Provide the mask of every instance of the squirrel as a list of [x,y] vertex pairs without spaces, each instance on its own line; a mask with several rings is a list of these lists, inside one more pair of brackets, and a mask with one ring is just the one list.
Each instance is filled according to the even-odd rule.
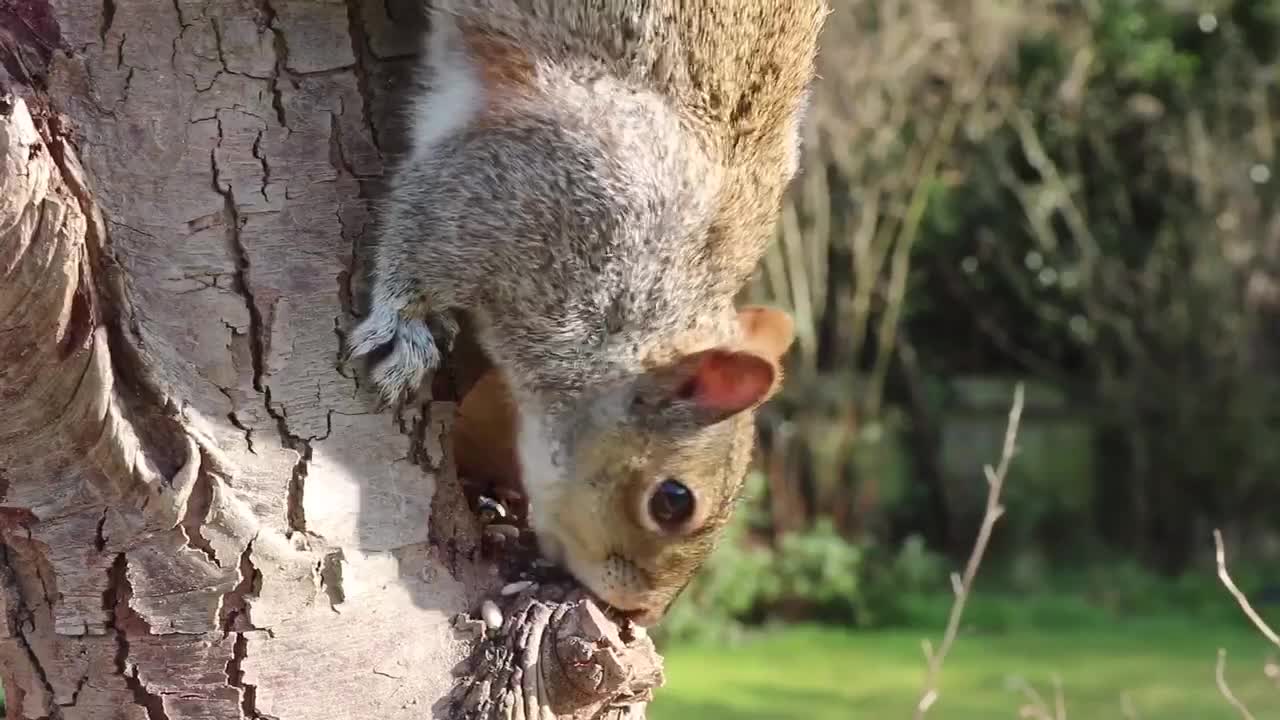
[[477,341],[508,388],[515,419],[515,450],[539,550],[606,602],[643,625],[655,623],[703,563],[739,496],[754,442],[754,410],[777,390],[793,327],[785,312],[757,307],[736,310],[734,300],[771,242],[785,189],[798,170],[802,120],[808,103],[819,33],[828,12],[825,0],[439,0],[432,4],[418,90],[410,100],[408,150],[392,172],[375,221],[367,312],[346,337],[346,357],[364,360],[369,377],[387,403],[413,398],[450,349],[463,313],[473,322]]
[[[600,508],[597,512],[581,518],[576,512],[553,521],[573,526],[575,539],[591,556],[600,557],[612,546],[631,564],[651,574],[655,585],[666,587],[670,592],[662,594],[662,602],[668,605],[701,564],[701,558],[713,548],[718,527],[704,522],[704,532],[674,537],[652,532],[649,524],[638,518],[652,503],[650,483],[629,481],[626,474],[649,464],[668,474],[677,473],[695,498],[717,498],[732,504],[739,487],[747,454],[726,458],[697,447],[687,451],[677,445],[656,449],[666,454],[657,458],[640,456],[633,444],[618,443],[604,446],[595,484],[584,484],[567,492],[560,500],[567,507]],[[517,446],[518,410],[510,388],[498,370],[491,369],[481,375],[463,395],[451,433],[454,466],[459,476],[499,487],[506,493],[524,486]],[[771,308],[749,307],[738,312],[744,332],[744,347],[778,363],[793,339],[790,317]],[[696,560],[682,564],[669,563],[667,545],[685,543],[680,551]],[[609,585],[616,580],[606,576],[596,595],[615,598],[630,590]],[[730,429],[734,442],[745,444],[750,455],[750,425]],[[612,493],[602,493],[600,487],[611,489]],[[722,512],[727,519],[728,505]]]

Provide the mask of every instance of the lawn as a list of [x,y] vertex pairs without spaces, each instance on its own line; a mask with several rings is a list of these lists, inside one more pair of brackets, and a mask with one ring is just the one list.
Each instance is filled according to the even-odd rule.
[[[1069,718],[1097,719],[1135,717],[1164,720],[1226,720],[1240,717],[1218,694],[1214,678],[1217,647],[1228,649],[1227,679],[1235,693],[1249,706],[1257,720],[1280,720],[1280,686],[1265,677],[1262,669],[1270,648],[1262,638],[1241,625],[1208,626],[1201,622],[1169,620],[1041,630],[1015,629],[996,634],[961,636],[944,668],[941,699],[928,716],[937,720],[983,720],[1017,718],[1022,696],[1011,688],[1019,677],[1031,682],[1052,702],[1051,678],[1056,672],[1062,679]],[[732,646],[677,646],[665,649],[667,685],[659,690],[649,716],[654,720],[794,720],[910,718],[923,674],[920,630],[860,632],[813,627],[797,627],[760,634]],[[1127,693],[1137,714],[1125,715],[1120,700]]]

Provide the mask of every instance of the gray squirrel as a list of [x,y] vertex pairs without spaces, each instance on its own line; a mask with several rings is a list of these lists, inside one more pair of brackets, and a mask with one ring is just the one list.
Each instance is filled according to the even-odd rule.
[[477,340],[494,365],[512,414],[510,439],[540,550],[606,602],[645,625],[658,621],[713,548],[740,494],[754,442],[753,411],[779,388],[782,358],[794,336],[789,315],[766,307],[735,308],[734,299],[771,242],[785,188],[797,171],[801,123],[814,71],[817,38],[827,11],[825,0],[439,0],[431,10],[420,92],[411,106],[409,151],[392,173],[376,228],[368,312],[347,338],[348,357],[365,359],[369,378],[389,403],[413,397],[450,347],[462,312],[474,322]]

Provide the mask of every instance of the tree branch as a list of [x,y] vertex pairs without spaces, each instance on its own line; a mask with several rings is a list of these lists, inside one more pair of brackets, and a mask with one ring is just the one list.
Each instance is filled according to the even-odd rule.
[[1254,609],[1242,591],[1236,586],[1227,569],[1225,548],[1220,530],[1216,529],[1213,532],[1218,577],[1223,584],[1234,597],[1244,613],[1261,633],[1273,644],[1280,648],[1280,637],[1261,617]]
[[1234,695],[1227,682],[1225,677],[1226,649],[1219,648],[1215,674],[1217,687],[1223,696],[1238,712],[1243,720],[1256,720],[1245,704]]
[[[1218,577],[1223,584],[1236,600],[1246,617],[1250,620],[1263,636],[1280,648],[1280,637],[1261,617],[1252,606],[1248,599],[1235,583],[1227,569],[1225,547],[1220,529],[1214,529],[1213,534]],[[1229,704],[1237,710],[1243,720],[1254,720],[1254,717],[1247,707],[1233,692],[1229,686],[1225,677],[1226,653],[1225,648],[1219,648],[1215,672],[1216,685],[1219,691]]]
[[951,576],[956,594],[942,641],[935,653],[925,640],[925,651],[928,664],[923,691],[917,704],[914,716],[915,720],[922,720],[939,697],[938,677],[946,657],[958,634],[960,621],[970,592],[995,524],[1004,513],[1004,508],[1000,503],[1000,495],[1008,470],[1016,449],[1016,439],[1024,402],[1024,386],[1020,383],[1016,386],[1007,426],[1000,460],[997,467],[985,466],[984,471],[989,485],[985,513],[974,546],[962,577]]

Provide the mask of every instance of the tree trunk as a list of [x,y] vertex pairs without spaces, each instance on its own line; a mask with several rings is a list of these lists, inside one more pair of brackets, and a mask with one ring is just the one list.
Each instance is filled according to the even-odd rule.
[[357,263],[379,177],[399,146],[393,102],[417,51],[421,20],[412,3],[317,0],[0,0],[0,565],[0,658],[9,718],[120,719],[538,717],[638,716],[662,671],[648,639],[621,632],[578,594],[547,601],[535,587],[499,600],[508,612],[500,630],[456,621],[509,580],[481,552],[482,531],[454,475],[448,446],[454,403],[436,402],[399,413],[377,411],[376,400],[338,360],[342,334],[361,292]]

